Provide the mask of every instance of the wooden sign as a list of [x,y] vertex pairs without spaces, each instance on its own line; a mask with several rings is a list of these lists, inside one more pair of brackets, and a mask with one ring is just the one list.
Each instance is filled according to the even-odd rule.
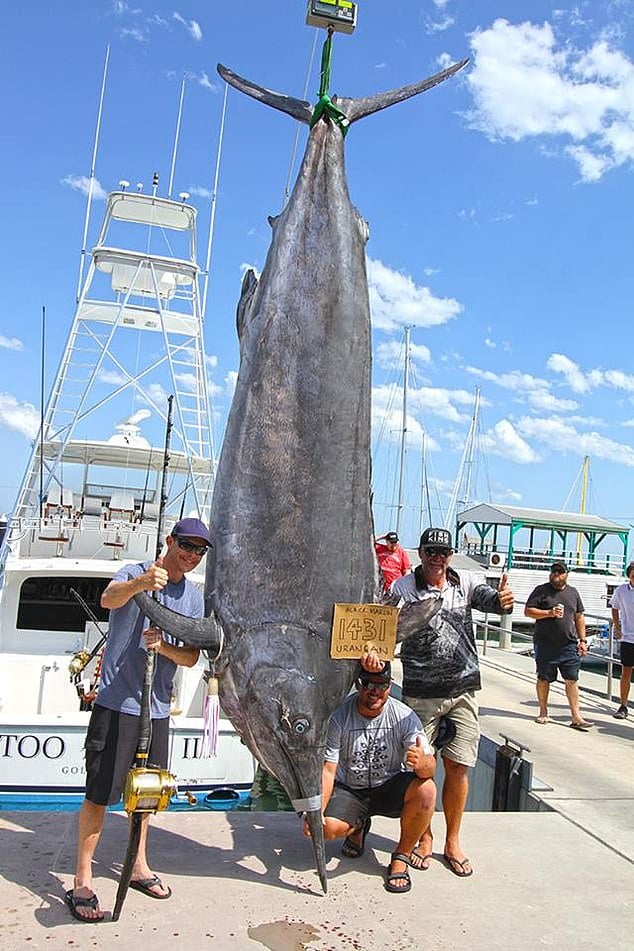
[[330,655],[332,659],[358,659],[367,651],[374,649],[382,660],[393,660],[396,643],[398,612],[396,607],[374,604],[356,604],[336,603],[334,609]]

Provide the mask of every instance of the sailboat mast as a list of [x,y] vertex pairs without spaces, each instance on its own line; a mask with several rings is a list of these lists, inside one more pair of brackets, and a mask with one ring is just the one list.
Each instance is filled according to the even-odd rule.
[[[589,456],[585,455],[583,463],[582,479],[580,503],[580,514],[586,514],[587,493],[589,470]],[[582,562],[582,551],[583,537],[582,533],[578,533],[577,538],[577,563],[579,566]]]
[[[454,485],[445,522],[445,526],[451,531],[453,522],[455,518],[459,500],[466,507],[468,506],[471,489],[472,472],[473,468],[479,422],[480,402],[480,389],[476,388],[475,393],[473,414],[460,464]],[[459,499],[460,488],[464,485],[463,499]]]
[[399,470],[399,478],[397,504],[396,527],[396,533],[400,532],[401,517],[403,506],[404,477],[405,467],[405,459],[407,447],[407,396],[409,377],[410,347],[410,337],[411,327],[406,327],[404,332],[405,334],[405,341],[404,345],[405,353],[403,381],[402,412],[401,443],[400,447]]

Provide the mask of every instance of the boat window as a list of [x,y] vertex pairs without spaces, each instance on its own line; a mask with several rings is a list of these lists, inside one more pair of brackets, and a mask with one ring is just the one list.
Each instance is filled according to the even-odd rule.
[[29,577],[22,583],[18,610],[17,629],[77,632],[84,632],[86,623],[90,619],[81,605],[71,593],[71,588],[75,589],[86,602],[99,620],[107,621],[108,611],[100,606],[100,597],[110,578],[85,578],[52,576],[54,577]]

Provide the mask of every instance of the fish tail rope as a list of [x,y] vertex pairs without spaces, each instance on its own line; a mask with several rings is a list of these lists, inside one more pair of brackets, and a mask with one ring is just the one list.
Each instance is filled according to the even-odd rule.
[[332,28],[328,27],[328,37],[324,43],[322,51],[319,98],[314,108],[310,123],[311,130],[318,120],[325,114],[340,128],[345,138],[351,122],[346,115],[334,105],[329,95],[332,54]]

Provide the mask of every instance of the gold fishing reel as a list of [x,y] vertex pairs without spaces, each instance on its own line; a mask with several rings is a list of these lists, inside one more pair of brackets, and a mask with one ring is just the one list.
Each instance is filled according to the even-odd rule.
[[123,796],[124,809],[129,813],[137,812],[152,813],[166,809],[171,799],[177,792],[176,776],[168,771],[157,768],[136,767],[129,770],[126,777]]
[[87,650],[81,650],[73,655],[73,656],[69,663],[68,668],[71,678],[80,675],[92,658]]

